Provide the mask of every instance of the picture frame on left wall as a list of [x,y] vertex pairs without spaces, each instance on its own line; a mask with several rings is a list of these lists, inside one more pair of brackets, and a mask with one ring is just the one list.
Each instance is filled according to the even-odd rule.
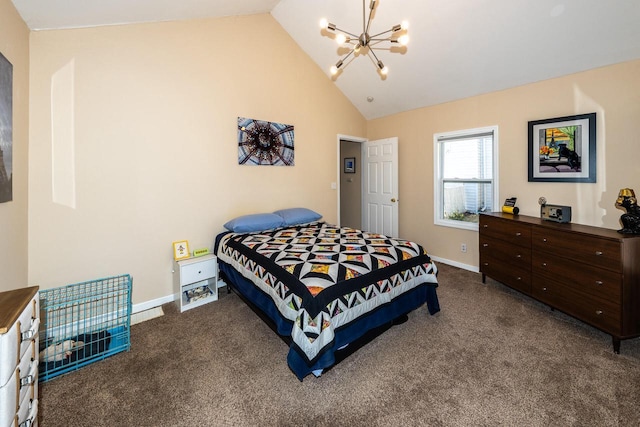
[[189,258],[190,256],[188,241],[186,240],[177,241],[173,242],[173,246],[174,260],[178,261],[182,259]]
[[13,197],[12,188],[12,184],[13,162],[12,158],[13,152],[13,117],[12,113],[13,101],[13,67],[10,61],[0,52],[0,203],[12,201]]

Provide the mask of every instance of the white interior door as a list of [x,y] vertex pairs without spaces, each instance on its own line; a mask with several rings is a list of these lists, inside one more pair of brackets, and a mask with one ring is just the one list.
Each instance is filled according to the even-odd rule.
[[398,237],[398,217],[399,213],[398,192],[398,139],[395,137],[386,139],[364,142],[362,154],[363,160],[363,187],[362,226],[363,230],[386,235],[393,237]]

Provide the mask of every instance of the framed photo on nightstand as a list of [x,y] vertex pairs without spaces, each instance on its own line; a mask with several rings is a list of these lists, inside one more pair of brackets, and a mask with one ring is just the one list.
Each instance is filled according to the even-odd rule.
[[182,241],[177,241],[173,242],[173,246],[174,258],[176,261],[182,259],[189,258],[190,254],[189,252],[188,241],[184,240]]

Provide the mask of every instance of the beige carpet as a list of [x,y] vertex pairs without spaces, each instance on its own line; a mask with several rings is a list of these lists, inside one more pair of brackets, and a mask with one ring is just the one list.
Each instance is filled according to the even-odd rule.
[[640,339],[623,341],[620,355],[613,354],[610,337],[488,279],[484,286],[479,275],[441,264],[439,294],[442,311],[431,317],[424,306],[411,314],[407,323],[395,326],[319,378],[311,376],[300,382],[286,365],[287,346],[235,295],[222,292],[221,300],[181,314],[171,305],[164,305],[164,316],[132,326],[132,349],[40,386],[40,427],[67,426],[515,426],[640,426]]

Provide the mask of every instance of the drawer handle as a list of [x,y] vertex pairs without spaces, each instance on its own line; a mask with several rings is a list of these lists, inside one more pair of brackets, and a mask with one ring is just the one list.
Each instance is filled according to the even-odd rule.
[[488,226],[489,225],[485,224],[484,223],[483,228],[488,228]]
[[517,254],[516,257],[517,258],[522,258],[522,255],[521,254]]
[[487,262],[486,262],[482,265],[487,266],[490,264]]
[[541,289],[546,292],[548,290],[546,289],[548,288],[544,287]]
[[523,234],[520,232],[516,232],[515,234],[516,236],[520,236]]
[[547,242],[547,239],[545,238],[542,239],[543,242]]
[[603,313],[603,311],[601,310],[596,310],[595,314],[596,313],[598,315],[602,315]]
[[485,244],[484,242],[483,247],[487,247],[490,245],[486,243]]
[[27,331],[22,333],[21,335],[22,341],[26,341],[30,340],[35,336],[36,332],[33,330],[29,330]]
[[203,271],[198,271],[198,274],[201,274],[202,272]]
[[518,276],[516,279],[516,280],[521,281],[522,279],[522,278]]
[[20,388],[21,388],[28,385],[33,384],[35,379],[33,375],[28,375],[20,379]]
[[600,286],[603,285],[603,282],[599,280],[598,280],[594,282],[596,283],[595,284]]
[[545,263],[544,261],[542,264],[543,267],[546,267],[547,265],[546,261]]
[[602,251],[596,251],[595,254],[596,256],[600,256],[604,254],[603,253]]

